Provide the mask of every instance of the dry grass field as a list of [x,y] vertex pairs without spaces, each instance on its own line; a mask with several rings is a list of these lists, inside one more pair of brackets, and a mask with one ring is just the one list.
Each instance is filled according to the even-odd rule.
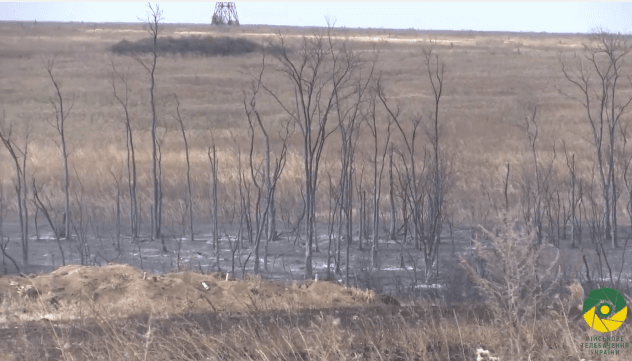
[[[428,119],[432,103],[429,85],[420,54],[423,47],[433,46],[446,64],[446,80],[441,109],[446,145],[454,156],[454,188],[450,198],[456,219],[470,220],[474,208],[478,220],[490,207],[484,193],[500,190],[507,161],[518,167],[527,160],[525,134],[514,125],[523,123],[527,108],[538,104],[543,153],[549,152],[553,141],[565,142],[569,151],[577,154],[579,165],[588,168],[591,154],[585,139],[588,130],[581,105],[560,94],[556,88],[578,96],[561,74],[560,56],[570,58],[587,40],[579,36],[461,33],[426,34],[410,31],[360,30],[336,29],[335,36],[359,51],[379,50],[377,70],[382,76],[389,99],[398,102],[406,118],[419,114]],[[124,169],[125,149],[125,130],[122,120],[123,113],[112,94],[112,60],[120,71],[129,75],[131,120],[137,133],[139,184],[148,186],[150,168],[148,80],[140,65],[129,57],[113,55],[108,48],[122,39],[134,41],[148,36],[141,26],[18,24],[3,23],[2,28],[1,78],[2,106],[8,120],[31,122],[34,128],[29,167],[54,198],[63,179],[54,130],[46,121],[54,120],[54,111],[49,101],[53,89],[45,67],[46,60],[55,59],[55,73],[67,102],[74,98],[75,104],[68,121],[67,132],[72,153],[71,162],[93,203],[101,206],[108,217],[113,218],[111,198],[114,191],[110,169],[118,176]],[[227,203],[234,202],[236,178],[236,149],[230,133],[242,144],[242,152],[246,152],[247,127],[243,103],[251,78],[261,67],[261,54],[256,52],[241,56],[214,57],[164,56],[159,59],[156,75],[159,127],[169,129],[163,150],[165,198],[172,207],[183,192],[184,150],[175,119],[174,93],[179,97],[185,124],[189,130],[196,208],[205,214],[208,195],[208,162],[206,151],[211,142],[211,131],[219,150],[220,180]],[[301,166],[301,149],[296,138],[278,189],[279,206],[291,209],[300,202]],[[206,28],[169,25],[164,28],[163,36],[208,35],[244,36],[264,43],[277,29],[253,27],[217,30]],[[283,111],[271,98],[257,103],[266,122],[279,125],[285,119]],[[285,98],[293,92],[283,77],[270,71],[265,80]],[[281,28],[291,48],[309,29]],[[338,162],[338,150],[332,140],[324,157],[324,164]],[[509,192],[515,202],[518,198],[519,174],[514,174]],[[361,137],[359,159],[368,158],[368,137]],[[2,180],[7,188],[11,181],[11,172],[3,172]],[[0,152],[4,165],[9,161],[8,154]]]
[[[355,230],[349,262],[352,275],[332,270],[333,280],[324,281],[329,251],[326,242],[342,229],[327,230],[332,199],[326,174],[338,182],[341,155],[340,135],[332,134],[323,151],[316,198],[317,249],[312,260],[320,281],[302,280],[306,244],[295,227],[304,205],[303,149],[298,128],[289,140],[287,163],[275,191],[279,234],[270,244],[263,277],[253,275],[252,244],[245,244],[240,222],[240,176],[249,177],[250,138],[244,103],[254,78],[262,69],[262,50],[238,55],[161,54],[156,70],[156,110],[161,140],[164,236],[162,241],[148,239],[149,205],[152,204],[149,76],[134,57],[112,53],[112,46],[125,39],[131,43],[149,37],[141,24],[0,23],[0,108],[4,125],[13,124],[14,138],[21,147],[25,128],[31,127],[26,165],[30,208],[33,182],[58,223],[63,212],[63,169],[51,100],[56,96],[46,65],[54,60],[53,73],[67,105],[73,104],[66,123],[73,216],[81,215],[81,230],[88,233],[89,250],[79,248],[74,239],[57,242],[40,211],[37,236],[30,211],[30,265],[21,265],[14,162],[4,147],[0,150],[0,182],[6,214],[1,214],[2,271],[13,274],[0,276],[0,360],[628,360],[632,354],[628,347],[618,355],[593,355],[586,337],[602,335],[588,328],[577,305],[593,289],[617,283],[630,304],[630,255],[597,242],[599,204],[590,205],[586,195],[580,245],[571,244],[564,221],[564,233],[539,248],[529,247],[535,236],[501,228],[507,211],[520,224],[527,188],[533,186],[533,155],[523,125],[537,106],[539,161],[552,167],[549,182],[568,205],[569,175],[562,144],[569,155],[574,154],[578,178],[599,203],[598,185],[589,125],[579,92],[562,74],[562,63],[572,64],[592,43],[587,35],[415,31],[333,28],[331,39],[361,53],[367,63],[376,55],[375,76],[379,78],[390,105],[398,108],[407,134],[409,120],[421,115],[418,156],[430,149],[430,127],[435,103],[422,52],[430,49],[446,64],[440,111],[441,148],[451,169],[435,277],[423,277],[424,252],[399,239],[387,239],[389,185],[382,181],[379,266],[371,266],[369,238],[363,250],[358,250]],[[247,39],[262,46],[282,36],[291,56],[317,28],[242,26],[217,28],[185,24],[163,24],[159,37],[219,36]],[[113,67],[129,79],[129,112],[136,148],[139,199],[141,204],[141,238],[133,243],[128,235],[129,199],[128,198],[124,111],[113,95]],[[366,126],[361,127],[355,156],[355,187],[370,198],[373,178],[373,140]],[[280,154],[279,132],[289,117],[269,93],[260,92],[256,107],[272,136],[272,153]],[[212,250],[209,147],[215,144],[218,156],[220,246],[219,256]],[[176,116],[175,94],[179,100],[191,158],[192,195],[196,241],[186,238],[186,153]],[[282,101],[292,101],[295,90],[268,53],[262,82]],[[632,236],[626,208],[629,196],[623,187],[619,198],[619,246]],[[632,70],[626,62],[618,94],[624,98],[632,94]],[[115,239],[117,181],[121,196],[122,237]],[[389,115],[379,106],[377,132],[383,136]],[[632,339],[629,321],[611,335]],[[405,139],[393,130],[391,141],[400,151]],[[260,161],[262,141],[257,138],[254,158]],[[621,161],[630,155],[630,145],[621,149]],[[556,214],[569,215],[558,199]],[[231,272],[240,280],[228,280],[224,272]],[[556,218],[549,207],[548,222]]]

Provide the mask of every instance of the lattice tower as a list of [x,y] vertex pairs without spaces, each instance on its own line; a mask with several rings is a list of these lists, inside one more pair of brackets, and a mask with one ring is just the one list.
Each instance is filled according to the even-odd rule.
[[217,2],[215,8],[214,14],[212,18],[212,25],[232,25],[239,26],[239,22],[237,14],[236,7],[234,2]]

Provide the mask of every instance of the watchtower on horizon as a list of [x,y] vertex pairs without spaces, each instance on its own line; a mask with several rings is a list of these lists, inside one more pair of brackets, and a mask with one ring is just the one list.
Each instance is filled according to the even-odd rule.
[[216,4],[214,13],[212,19],[212,25],[230,25],[239,26],[239,22],[237,14],[236,7],[234,2],[217,2]]

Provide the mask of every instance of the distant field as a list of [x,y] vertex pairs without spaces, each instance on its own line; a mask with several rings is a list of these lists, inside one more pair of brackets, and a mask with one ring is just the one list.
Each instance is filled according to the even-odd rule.
[[[580,167],[588,168],[592,154],[585,139],[587,127],[581,105],[560,94],[557,88],[574,95],[574,89],[563,79],[559,57],[572,57],[588,40],[576,35],[509,34],[464,32],[438,32],[334,29],[334,39],[361,51],[368,51],[374,47],[379,51],[378,68],[390,99],[397,102],[405,116],[421,114],[428,118],[431,104],[430,90],[420,54],[424,47],[434,47],[446,65],[446,80],[441,109],[446,148],[454,156],[451,204],[456,219],[472,219],[472,206],[480,216],[491,207],[486,192],[497,200],[507,161],[518,166],[525,161],[525,135],[515,125],[523,122],[525,109],[539,104],[542,150],[550,153],[552,141],[565,142],[568,150],[577,154]],[[148,81],[143,69],[130,57],[113,55],[108,49],[120,40],[136,41],[147,35],[140,25],[1,23],[0,28],[0,103],[8,120],[30,121],[34,127],[29,168],[54,199],[62,176],[54,129],[47,123],[55,116],[49,101],[53,88],[45,70],[45,61],[55,59],[55,75],[68,102],[74,99],[75,104],[68,120],[67,131],[72,152],[71,162],[95,204],[103,203],[103,211],[112,216],[111,197],[114,183],[109,171],[120,174],[125,156],[124,127],[121,121],[122,111],[112,96],[112,62],[130,78],[130,109],[136,136],[141,186],[147,183],[150,157],[147,137],[149,126]],[[221,156],[220,179],[226,189],[227,203],[236,193],[231,187],[236,178],[236,148],[230,134],[243,144],[244,153],[247,124],[243,107],[243,90],[249,87],[249,72],[255,73],[261,65],[261,54],[257,52],[245,55],[221,57],[164,56],[159,59],[156,77],[159,125],[169,129],[163,149],[165,199],[169,204],[183,194],[181,179],[184,169],[182,140],[172,116],[175,112],[174,93],[181,99],[181,110],[191,139],[194,187],[197,209],[204,210],[208,193],[208,161],[206,154],[212,131]],[[311,30],[299,28],[252,26],[230,29],[216,29],[202,26],[166,25],[161,36],[208,35],[242,36],[262,43],[279,30],[291,46]],[[300,201],[298,186],[302,180],[300,146],[296,138],[279,189],[278,201],[290,207]],[[266,121],[279,124],[285,117],[279,106],[270,99],[257,103]],[[285,98],[292,94],[286,80],[270,71],[264,79]],[[323,159],[326,165],[337,162],[338,151],[333,138]],[[510,178],[509,196],[517,202],[520,174],[514,172]],[[4,171],[0,177],[5,187],[11,184],[12,171]],[[5,151],[0,151],[0,159],[7,167],[9,159]],[[361,139],[359,162],[366,150]]]

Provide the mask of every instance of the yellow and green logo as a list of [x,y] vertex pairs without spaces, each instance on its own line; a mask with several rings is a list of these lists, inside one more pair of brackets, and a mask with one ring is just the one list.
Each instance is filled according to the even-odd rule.
[[610,288],[602,288],[591,291],[588,297],[584,302],[583,312],[584,318],[588,325],[593,329],[600,332],[605,333],[613,331],[619,328],[623,323],[627,316],[627,306],[624,298],[618,290]]

